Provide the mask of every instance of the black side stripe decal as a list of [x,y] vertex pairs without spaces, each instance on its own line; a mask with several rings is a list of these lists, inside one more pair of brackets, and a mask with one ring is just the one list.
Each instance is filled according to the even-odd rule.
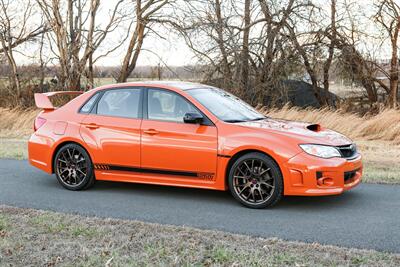
[[97,170],[104,170],[123,171],[128,172],[149,173],[159,174],[172,175],[181,176],[194,177],[206,179],[211,180],[213,180],[214,176],[214,173],[193,172],[187,171],[166,170],[160,169],[141,168],[137,167],[123,166],[114,165],[100,164],[94,164],[94,168]]
[[196,172],[178,171],[163,170],[157,169],[139,168],[135,167],[119,166],[110,166],[110,170],[120,171],[137,172],[151,173],[160,174],[173,175],[186,176],[197,177],[197,173]]

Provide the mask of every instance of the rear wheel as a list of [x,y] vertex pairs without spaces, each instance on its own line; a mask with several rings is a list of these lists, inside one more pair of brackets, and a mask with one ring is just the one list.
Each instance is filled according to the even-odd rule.
[[264,208],[273,206],[281,199],[283,191],[283,179],[278,165],[268,156],[264,154],[256,152],[246,154],[237,159],[232,166],[229,173],[229,188],[235,199],[245,206],[251,208]]
[[57,178],[61,185],[67,189],[76,191],[78,190],[86,189],[94,185],[95,180],[92,162],[88,154],[85,149],[80,146],[76,144],[68,144],[64,146],[56,153],[54,161],[54,171]]

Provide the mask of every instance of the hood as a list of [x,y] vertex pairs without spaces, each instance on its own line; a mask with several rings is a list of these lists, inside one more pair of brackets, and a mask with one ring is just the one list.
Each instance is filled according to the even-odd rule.
[[246,127],[262,129],[262,130],[271,131],[296,139],[300,143],[309,143],[326,145],[337,146],[348,145],[352,143],[350,139],[339,133],[325,128],[318,124],[312,124],[300,122],[281,120],[268,118],[258,121],[253,121],[238,123],[236,124],[238,125]]

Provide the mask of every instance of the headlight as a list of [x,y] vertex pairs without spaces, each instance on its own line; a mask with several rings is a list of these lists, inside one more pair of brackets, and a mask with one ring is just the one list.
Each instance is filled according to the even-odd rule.
[[303,144],[299,146],[307,153],[311,155],[323,158],[330,158],[337,157],[341,157],[341,155],[337,148],[330,146],[323,145],[307,144]]

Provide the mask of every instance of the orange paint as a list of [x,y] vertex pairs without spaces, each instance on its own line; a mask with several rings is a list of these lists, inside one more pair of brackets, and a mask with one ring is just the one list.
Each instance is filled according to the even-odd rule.
[[[119,84],[100,87],[81,94],[61,108],[54,108],[47,97],[58,93],[36,95],[37,105],[44,110],[39,115],[41,122],[29,141],[29,160],[32,165],[53,174],[53,158],[60,145],[70,142],[77,143],[88,152],[94,165],[96,179],[101,180],[130,182],[223,190],[227,190],[227,173],[230,162],[236,155],[250,151],[257,151],[267,154],[277,162],[284,179],[284,195],[301,195],[314,196],[339,194],[354,187],[360,183],[362,174],[361,154],[349,159],[337,157],[327,159],[309,155],[300,148],[299,144],[319,144],[331,146],[340,146],[352,144],[350,140],[343,136],[318,125],[307,128],[309,124],[276,120],[268,118],[262,121],[230,123],[221,120],[202,105],[188,93],[187,89],[196,88],[203,85],[177,82],[145,82]],[[94,94],[118,88],[139,88],[143,91],[154,88],[175,92],[191,103],[209,119],[210,125],[203,125],[192,123],[174,122],[146,119],[146,104],[142,107],[144,112],[140,118],[128,118],[79,112],[81,108]],[[343,179],[346,172],[348,180]]]

